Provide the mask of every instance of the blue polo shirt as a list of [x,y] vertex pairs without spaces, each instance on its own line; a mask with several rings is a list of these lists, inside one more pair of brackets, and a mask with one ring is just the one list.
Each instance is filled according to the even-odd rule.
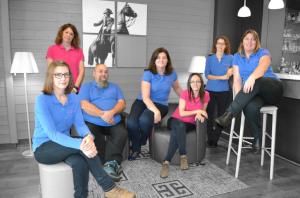
[[[103,111],[107,111],[113,109],[117,102],[122,99],[124,100],[124,97],[122,92],[118,85],[117,85],[113,83],[109,82],[107,87],[103,88],[99,86],[96,82],[97,81],[92,81],[87,83],[83,84],[78,95],[78,96],[81,102],[81,100],[86,100],[91,103],[95,105],[95,106]],[[112,126],[112,125],[106,122],[99,117],[90,115],[84,111],[83,110],[83,114],[84,120],[97,125],[102,126]],[[118,113],[114,116],[115,124],[116,124],[120,122],[121,121],[121,117]]]
[[[260,58],[263,56],[268,55],[266,56],[271,56],[269,51],[266,49],[260,48],[256,53],[252,53],[249,58],[249,59],[245,56],[242,54],[238,53],[234,54],[233,62],[233,66],[234,65],[238,66],[240,75],[242,79],[243,83],[244,83],[256,68],[258,66]],[[268,77],[277,79],[277,76],[273,73],[271,65],[270,65],[265,73],[263,77]]]
[[[177,75],[175,71],[168,75],[153,74],[151,71],[148,70],[144,71],[144,72],[141,80],[150,83],[150,99],[154,102],[164,105],[168,106],[168,100],[170,92],[171,89],[173,84],[177,79]],[[142,100],[142,96],[141,91],[136,99]]]
[[67,94],[67,102],[63,105],[58,101],[55,95],[50,95],[42,94],[36,97],[35,108],[35,126],[33,138],[33,151],[45,142],[50,141],[50,140],[64,146],[72,148],[79,149],[81,144],[82,140],[81,138],[74,138],[70,137],[70,131],[72,124],[74,124],[79,134],[82,138],[90,132],[88,128],[85,124],[82,115],[80,104],[78,99],[75,94]]
[[[229,67],[233,65],[232,64],[233,56],[224,54],[219,62],[218,57],[217,59],[216,54],[211,54],[213,55],[208,56],[206,60],[205,75],[207,79],[208,75],[222,76],[226,74]],[[206,90],[211,91],[220,92],[225,91],[229,91],[229,85],[228,80],[212,80],[208,79],[206,86]]]

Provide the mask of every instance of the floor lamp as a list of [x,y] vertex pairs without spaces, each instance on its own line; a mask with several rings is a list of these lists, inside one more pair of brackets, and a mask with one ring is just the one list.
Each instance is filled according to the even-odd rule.
[[12,64],[10,73],[14,73],[16,76],[16,73],[23,73],[24,75],[24,81],[25,97],[25,101],[27,120],[28,137],[29,141],[29,150],[26,150],[21,154],[25,157],[33,157],[32,145],[31,140],[31,135],[30,124],[29,115],[28,104],[27,85],[27,74],[30,73],[38,73],[38,68],[36,62],[32,53],[30,52],[15,52],[15,53]]

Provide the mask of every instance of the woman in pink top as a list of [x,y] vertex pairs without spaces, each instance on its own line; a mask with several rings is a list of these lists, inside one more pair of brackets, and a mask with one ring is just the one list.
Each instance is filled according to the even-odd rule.
[[79,46],[80,40],[78,32],[75,26],[71,24],[63,24],[59,29],[55,41],[55,45],[49,46],[46,57],[48,65],[54,61],[62,60],[67,63],[70,67],[74,83],[74,87],[72,92],[78,93],[79,89],[84,77],[84,70],[85,72],[84,63],[84,56],[82,50]]
[[179,103],[177,108],[170,119],[171,127],[171,135],[167,154],[163,163],[160,175],[163,179],[164,178],[168,177],[169,171],[169,163],[173,157],[178,147],[179,150],[180,158],[180,167],[182,171],[188,169],[188,162],[186,154],[186,132],[190,131],[195,129],[195,123],[198,119],[201,123],[205,124],[204,122],[207,117],[206,108],[209,101],[209,94],[204,88],[203,80],[200,74],[196,73],[192,73],[188,78],[187,87],[188,89],[181,92]]

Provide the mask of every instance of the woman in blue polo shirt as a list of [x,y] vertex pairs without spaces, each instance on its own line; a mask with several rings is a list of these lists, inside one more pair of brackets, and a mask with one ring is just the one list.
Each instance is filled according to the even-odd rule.
[[[84,122],[79,101],[76,95],[71,92],[74,86],[72,77],[69,66],[65,62],[59,61],[54,61],[49,64],[42,95],[37,96],[35,106],[35,128],[33,138],[33,145],[34,157],[39,163],[48,164],[55,164],[63,161],[72,168],[74,185],[74,198],[86,198],[88,195],[88,189],[89,171],[94,176],[97,182],[102,188],[105,193],[105,197],[119,197],[134,198],[135,194],[124,189],[119,188],[106,173],[101,166],[101,163],[94,143],[94,139]],[[73,124],[74,124],[80,137],[76,138],[71,137],[69,132]]]
[[136,99],[132,105],[130,113],[127,119],[127,127],[129,138],[131,142],[131,152],[128,158],[130,160],[135,160],[139,154],[141,150],[141,145],[145,144],[155,123],[160,122],[163,117],[167,114],[168,110],[168,102],[169,94],[172,87],[179,97],[181,90],[181,88],[177,79],[177,75],[172,66],[171,60],[168,51],[164,48],[158,48],[153,52],[148,68],[144,71],[141,84],[141,92]]
[[260,147],[261,140],[260,109],[263,105],[277,105],[279,102],[283,94],[283,87],[281,82],[272,71],[270,52],[266,49],[261,48],[260,41],[257,32],[254,30],[247,30],[242,37],[238,51],[234,56],[233,61],[233,73],[234,77],[233,90],[236,96],[224,114],[215,120],[220,125],[224,127],[229,125],[232,118],[242,111],[243,111],[252,128],[254,138],[253,147],[254,152],[258,152]]
[[206,89],[210,95],[210,100],[208,104],[207,111],[208,115],[207,132],[207,146],[212,148],[217,147],[217,143],[221,134],[222,128],[218,126],[214,127],[213,119],[223,114],[228,106],[229,101],[232,96],[230,89],[228,80],[232,75],[232,64],[233,56],[230,54],[231,52],[229,40],[226,36],[218,36],[214,41],[212,48],[212,54],[208,56],[206,60],[205,75],[208,80],[207,82]]

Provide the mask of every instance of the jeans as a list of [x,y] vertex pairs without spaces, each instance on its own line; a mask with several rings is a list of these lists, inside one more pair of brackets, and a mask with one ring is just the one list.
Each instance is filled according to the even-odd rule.
[[[151,110],[147,109],[147,108],[143,101],[141,100],[136,99],[131,108],[130,113],[127,118],[126,122],[128,133],[129,138],[131,142],[132,150],[134,152],[140,152],[141,150],[141,145],[145,145],[154,125],[154,114]],[[154,103],[160,112],[162,118],[167,114],[168,110],[168,106],[162,105],[163,104]]]
[[91,158],[86,157],[80,150],[67,147],[58,144],[52,141],[48,141],[39,146],[34,153],[35,159],[40,163],[47,164],[49,165],[58,163],[63,161],[70,166],[71,166],[73,174],[74,188],[75,191],[74,196],[76,198],[86,198],[88,194],[88,190],[89,170],[95,178],[97,182],[102,188],[105,192],[109,191],[115,187],[115,185],[111,178],[108,176],[101,166],[101,162],[98,156]]
[[190,123],[186,123],[175,118],[170,118],[171,120],[171,135],[169,143],[169,145],[166,157],[165,156],[165,161],[169,161],[170,162],[174,155],[177,149],[178,147],[179,149],[179,154],[182,155],[186,155],[186,134],[187,132],[195,129],[195,124]]
[[232,99],[232,92],[230,91],[219,92],[209,91],[210,96],[210,100],[207,107],[208,120],[207,123],[207,135],[208,141],[212,144],[217,144],[218,141],[222,131],[222,129],[219,125],[214,126],[214,118],[219,117],[224,114],[225,111],[229,104],[229,103]]
[[228,108],[227,111],[232,112],[234,116],[243,111],[245,116],[249,123],[253,131],[253,135],[255,140],[256,141],[261,139],[261,133],[260,112],[260,108],[265,105],[277,105],[282,97],[283,93],[283,86],[280,80],[275,79],[271,78],[260,78],[256,80],[252,91],[248,93],[244,93],[242,89],[236,96],[233,101]]
[[108,161],[116,160],[120,166],[121,163],[123,158],[122,153],[127,140],[128,135],[123,123],[121,122],[113,126],[109,126],[105,127],[101,126],[88,122],[86,122],[86,124],[95,137],[94,141],[98,152],[98,155],[103,162],[104,163]]

